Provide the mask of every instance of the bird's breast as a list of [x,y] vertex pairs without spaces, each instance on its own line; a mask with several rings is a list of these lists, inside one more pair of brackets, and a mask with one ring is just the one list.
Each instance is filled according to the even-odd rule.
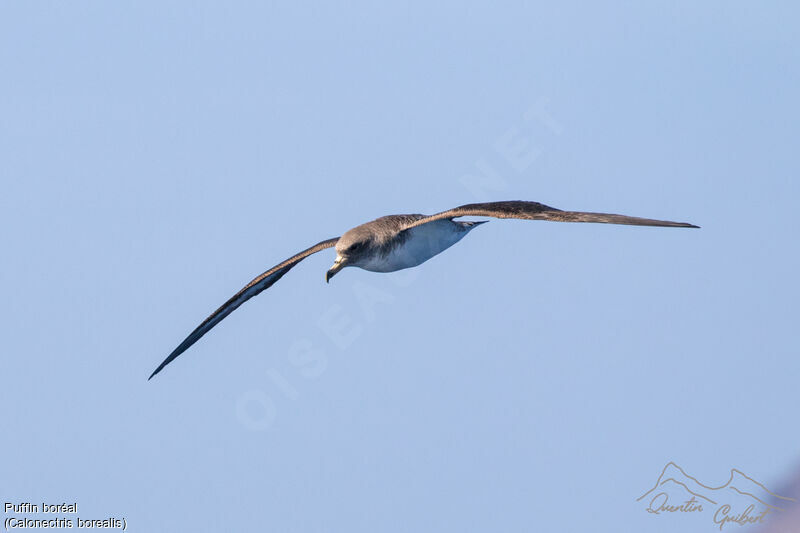
[[376,272],[390,272],[417,266],[450,247],[466,235],[469,231],[449,220],[439,220],[412,228],[398,234],[396,238],[388,243],[375,253],[366,261],[359,265],[363,269]]

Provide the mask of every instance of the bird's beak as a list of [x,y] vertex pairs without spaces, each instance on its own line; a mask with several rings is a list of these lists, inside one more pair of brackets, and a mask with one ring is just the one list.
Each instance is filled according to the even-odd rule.
[[346,262],[341,256],[337,256],[333,266],[326,272],[325,280],[326,278],[326,283],[330,281],[331,278],[343,268],[346,266]]

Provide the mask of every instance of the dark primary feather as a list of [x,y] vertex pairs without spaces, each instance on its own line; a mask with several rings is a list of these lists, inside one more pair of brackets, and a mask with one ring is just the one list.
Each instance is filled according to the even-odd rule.
[[271,286],[303,259],[321,250],[335,246],[338,237],[323,241],[297,254],[268,270],[255,278],[206,319],[194,330],[184,340],[155,370],[151,375],[148,380],[157,374],[168,364],[185,351],[217,324],[235,310],[243,303]]
[[648,226],[699,228],[697,226],[687,223],[650,219],[614,214],[568,211],[560,210],[537,202],[523,201],[501,201],[496,202],[468,204],[420,219],[410,224],[408,228],[419,226],[436,220],[453,218],[465,216],[485,216],[499,218],[542,220],[566,222],[605,223],[614,224]]

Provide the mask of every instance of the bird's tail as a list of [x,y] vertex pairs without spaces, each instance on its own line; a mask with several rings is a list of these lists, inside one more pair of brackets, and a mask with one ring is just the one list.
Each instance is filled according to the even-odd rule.
[[490,221],[486,220],[484,221],[452,221],[464,228],[470,230],[473,228]]

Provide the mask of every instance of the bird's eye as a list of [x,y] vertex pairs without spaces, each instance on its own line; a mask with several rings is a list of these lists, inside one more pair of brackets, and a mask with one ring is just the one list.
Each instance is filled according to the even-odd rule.
[[364,246],[363,242],[359,241],[359,242],[354,243],[347,248],[347,251],[346,249],[347,254],[352,254],[357,253],[361,250],[362,250]]

